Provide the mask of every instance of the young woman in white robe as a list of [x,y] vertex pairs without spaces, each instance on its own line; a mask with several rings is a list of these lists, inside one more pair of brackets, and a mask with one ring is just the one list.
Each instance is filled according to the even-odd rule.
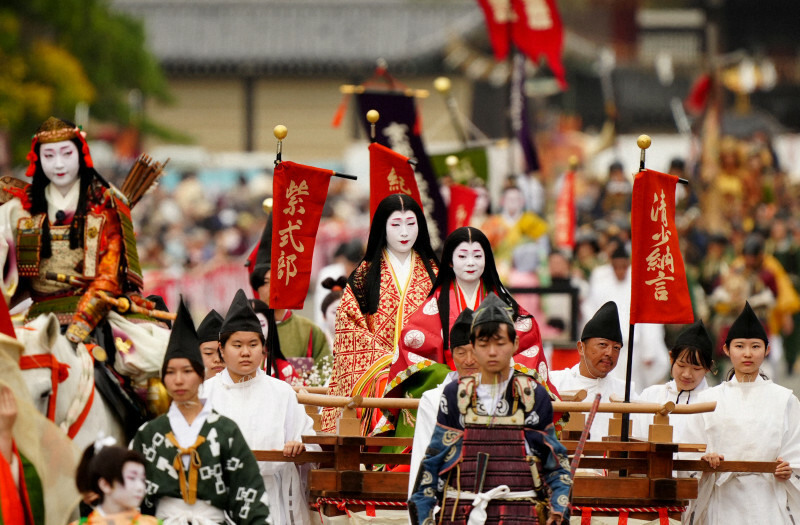
[[790,390],[775,384],[760,373],[760,366],[769,353],[768,337],[750,306],[746,304],[745,309],[731,328],[723,348],[734,367],[726,382],[699,394],[697,402],[716,401],[715,411],[691,416],[683,433],[687,442],[708,444],[703,458],[713,469],[727,461],[747,461],[776,462],[775,472],[767,473],[723,472],[704,472],[700,484],[698,498],[691,504],[683,521],[694,525],[768,524],[787,524],[800,523],[800,402]]
[[[307,448],[302,442],[302,435],[314,435],[313,422],[298,402],[291,385],[267,375],[260,369],[264,351],[264,338],[259,320],[247,301],[243,291],[239,289],[220,331],[220,346],[226,369],[204,383],[204,393],[217,411],[236,422],[243,434],[251,450],[283,450],[286,456],[294,456]],[[268,496],[272,520],[275,525],[289,524],[301,525],[310,523],[304,472],[291,462],[258,462]],[[309,445],[308,449],[320,450],[316,445]]]
[[[671,365],[671,380],[664,384],[654,385],[643,390],[637,401],[642,402],[663,404],[671,401],[676,404],[689,404],[697,402],[699,393],[709,388],[705,377],[713,365],[713,344],[703,323],[700,319],[681,333],[669,353]],[[648,440],[649,428],[654,418],[653,414],[634,414],[634,437]],[[673,442],[683,442],[683,433],[687,420],[686,415],[670,415],[670,424],[673,428]]]

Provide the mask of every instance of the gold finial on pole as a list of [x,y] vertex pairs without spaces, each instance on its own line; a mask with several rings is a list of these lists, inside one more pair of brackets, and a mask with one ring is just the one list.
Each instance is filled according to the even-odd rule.
[[286,126],[282,125],[276,125],[273,130],[274,136],[278,139],[277,146],[277,151],[275,163],[276,167],[281,161],[282,151],[282,142],[288,134],[288,130]]
[[579,159],[577,155],[570,155],[568,159],[568,164],[569,170],[573,171],[577,170],[580,164],[580,163]]
[[652,141],[650,136],[644,134],[637,137],[637,146],[641,149],[640,158],[640,165],[639,170],[642,171],[645,169],[645,155],[646,151],[651,145]]
[[370,139],[372,143],[376,142],[376,124],[380,117],[380,113],[376,110],[372,109],[367,112],[366,117],[370,124]]
[[273,198],[271,197],[266,197],[262,202],[262,208],[265,213],[268,214],[272,211],[273,203]]
[[440,93],[445,95],[449,93],[451,88],[451,80],[447,77],[441,76],[434,79],[434,88]]

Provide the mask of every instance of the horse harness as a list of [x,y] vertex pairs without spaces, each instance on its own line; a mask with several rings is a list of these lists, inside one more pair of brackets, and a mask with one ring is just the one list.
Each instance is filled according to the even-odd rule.
[[94,361],[91,351],[95,345],[86,345],[81,353],[79,344],[77,353],[83,364],[81,374],[78,385],[77,394],[68,408],[64,421],[59,423],[55,421],[55,413],[57,404],[59,384],[68,378],[70,366],[61,362],[51,353],[47,353],[23,356],[20,359],[20,369],[25,370],[47,368],[51,369],[51,385],[52,393],[48,401],[47,418],[54,422],[67,433],[68,437],[72,439],[78,434],[90,411],[93,404],[95,392],[94,377]]

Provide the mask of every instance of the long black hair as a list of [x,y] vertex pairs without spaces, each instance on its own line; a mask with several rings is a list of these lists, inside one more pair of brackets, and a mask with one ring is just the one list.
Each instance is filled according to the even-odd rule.
[[[79,198],[75,214],[71,221],[69,233],[70,249],[76,249],[84,247],[84,237],[83,233],[86,214],[89,208],[87,200],[91,184],[95,181],[108,189],[109,183],[103,179],[95,169],[86,165],[83,149],[83,142],[77,138],[73,138],[69,141],[76,145],[79,161]],[[38,140],[32,149],[36,155],[35,169],[32,182],[28,189],[28,194],[31,204],[30,215],[45,214],[42,229],[40,254],[41,258],[50,258],[52,254],[50,224],[47,214],[48,208],[45,189],[50,182],[42,169],[40,152],[41,144]],[[68,120],[60,119],[70,127],[77,129],[76,125]]]
[[265,341],[266,355],[266,374],[279,379],[276,367],[274,365],[276,359],[281,359],[285,361],[286,359],[281,350],[274,309],[270,308],[267,303],[259,299],[250,299],[248,300],[255,313],[260,313],[266,317],[268,326],[268,334]]
[[438,266],[438,260],[431,246],[426,220],[423,211],[414,199],[404,194],[394,194],[386,197],[379,203],[372,220],[366,251],[364,257],[359,265],[348,278],[348,282],[363,314],[374,314],[378,310],[380,295],[380,265],[383,251],[387,244],[386,237],[386,226],[389,216],[396,211],[412,211],[417,218],[418,230],[417,238],[412,247],[421,259],[432,281],[436,278],[434,267]]
[[442,327],[443,349],[449,349],[449,337],[450,333],[449,314],[450,310],[449,299],[449,288],[456,279],[452,264],[454,252],[462,242],[478,242],[484,250],[485,266],[481,278],[483,284],[488,292],[494,291],[501,299],[512,307],[515,321],[519,316],[519,306],[502,283],[498,274],[490,242],[483,232],[476,228],[467,226],[454,230],[444,241],[440,268],[430,294],[431,297],[437,289],[441,289],[437,302]]

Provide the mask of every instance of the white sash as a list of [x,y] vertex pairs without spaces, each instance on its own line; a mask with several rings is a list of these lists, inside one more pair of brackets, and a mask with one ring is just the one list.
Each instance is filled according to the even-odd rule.
[[225,517],[222,510],[205,501],[197,500],[194,505],[190,505],[179,498],[163,497],[158,500],[156,513],[156,517],[162,520],[165,525],[219,525],[225,522]]

